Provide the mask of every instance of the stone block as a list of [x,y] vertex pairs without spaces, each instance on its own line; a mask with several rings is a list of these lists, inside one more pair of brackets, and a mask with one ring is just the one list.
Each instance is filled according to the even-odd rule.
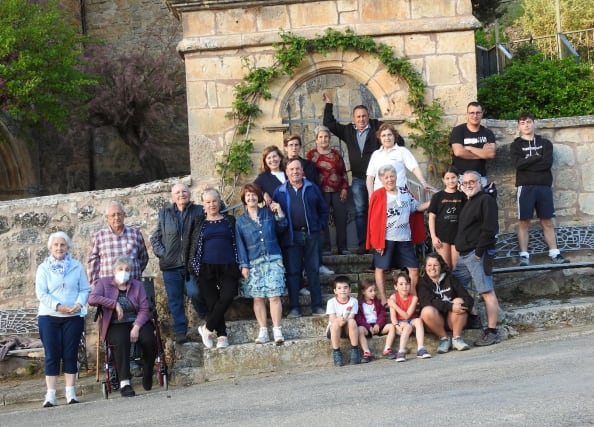
[[410,1],[406,0],[393,0],[389,1],[379,0],[368,0],[361,3],[361,8],[360,12],[361,18],[361,22],[380,21],[385,21],[388,16],[390,20],[402,20],[411,19]]
[[261,7],[256,15],[256,21],[257,31],[275,31],[281,28],[286,29],[290,28],[291,23],[289,19],[289,15],[286,6],[281,5],[277,6],[269,6]]
[[578,197],[574,191],[570,191],[558,189],[555,187],[553,192],[553,196],[554,204],[556,209],[565,209],[574,206],[578,201]]
[[207,99],[206,93],[206,88],[208,81],[189,81],[186,86],[187,96],[187,103],[189,109],[199,109],[206,108],[208,104]]
[[433,1],[429,2],[425,1],[414,1],[410,2],[411,14],[413,19],[418,19],[435,17],[456,16],[456,1],[446,0],[440,0],[438,1]]
[[461,78],[460,71],[457,64],[456,56],[452,55],[440,55],[436,56],[431,56],[426,58],[426,64],[427,84],[433,86],[450,85],[460,83],[462,83]]
[[226,9],[215,12],[215,25],[216,33],[222,35],[251,33],[256,31],[256,15],[257,9],[252,8],[246,9],[237,8],[239,9]]
[[338,18],[338,10],[334,1],[326,1],[322,2],[297,4],[289,4],[287,7],[292,29],[298,29],[318,26],[329,27],[335,26],[339,23]]
[[[433,90],[433,95],[435,99],[439,99],[442,106],[446,114],[451,114],[457,111],[465,110],[469,100],[476,99],[476,86],[472,84],[461,84],[457,85],[444,85],[436,86]],[[455,121],[449,125],[459,123],[459,121]]]
[[553,169],[556,169],[568,167],[572,167],[576,164],[576,160],[573,149],[567,145],[557,143],[553,145],[554,154],[553,152]]
[[216,56],[210,56],[194,54],[186,55],[186,79],[188,83],[199,80],[205,80],[209,81],[219,79],[235,79],[242,80],[246,73],[241,57],[231,50]]
[[184,13],[182,16],[182,22],[184,34],[184,37],[195,37],[216,34],[216,16],[214,11],[202,11],[195,13]]
[[558,130],[555,134],[555,142],[573,143],[588,142],[594,142],[594,128],[590,127],[579,128],[579,132],[576,132],[576,128],[563,128]]
[[576,186],[576,183],[578,183],[580,178],[577,170],[572,168],[566,168],[564,169],[557,169],[554,174],[554,182],[553,180],[554,192],[556,189],[565,190],[575,190]]
[[594,215],[594,193],[581,193],[578,198],[579,206],[580,211],[588,215]]
[[436,44],[435,39],[433,35],[421,34],[411,34],[403,37],[404,41],[404,54],[408,57],[415,57],[422,56],[431,55],[435,54],[436,50]]

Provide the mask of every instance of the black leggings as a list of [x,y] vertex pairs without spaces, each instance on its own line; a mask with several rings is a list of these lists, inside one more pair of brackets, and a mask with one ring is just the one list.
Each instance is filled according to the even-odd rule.
[[[127,380],[131,379],[130,368],[130,354],[131,350],[130,333],[133,323],[114,323],[109,326],[106,337],[107,341],[111,347],[113,359],[119,380]],[[157,346],[153,321],[149,321],[140,328],[137,344],[141,347],[142,351],[144,366],[153,366],[156,356]]]
[[199,282],[200,292],[205,302],[208,309],[208,313],[206,319],[206,328],[210,331],[217,331],[217,336],[226,336],[225,314],[230,305],[237,294],[239,270],[237,264],[202,264],[200,270]]

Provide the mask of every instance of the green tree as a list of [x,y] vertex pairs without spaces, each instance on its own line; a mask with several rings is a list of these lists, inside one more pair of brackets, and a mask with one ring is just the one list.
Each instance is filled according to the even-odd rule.
[[[519,18],[517,22],[528,35],[537,36],[556,34],[555,0],[522,0],[522,7],[524,12]],[[594,8],[591,1],[579,0],[560,0],[560,9],[561,31],[569,31],[585,29],[594,27]]]
[[590,66],[586,64],[578,64],[572,59],[544,59],[542,54],[530,55],[530,47],[516,57],[501,75],[493,75],[484,79],[478,91],[478,97],[486,112],[488,117],[498,119],[514,119],[523,111],[532,111],[537,117],[544,118],[564,117],[594,114],[594,99],[591,95],[594,91],[594,78]]
[[79,69],[82,45],[86,38],[80,35],[77,30],[63,18],[55,0],[50,0],[44,8],[29,0],[0,0],[0,110],[6,111],[16,118],[33,122],[44,120],[56,127],[60,128],[66,125],[73,104],[85,100],[89,96],[85,90],[86,86],[94,84],[94,80]]

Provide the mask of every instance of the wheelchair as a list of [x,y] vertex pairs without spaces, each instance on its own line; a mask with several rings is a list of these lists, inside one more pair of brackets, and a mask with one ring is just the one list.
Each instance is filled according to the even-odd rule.
[[[152,320],[155,333],[157,352],[156,350],[155,366],[159,385],[167,391],[169,386],[168,379],[168,369],[165,358],[165,352],[160,330],[160,323],[156,307],[154,293],[154,283],[152,277],[143,277],[142,281],[146,292],[152,314]],[[120,388],[120,383],[113,359],[111,346],[105,341],[103,341],[103,364],[104,378],[102,382],[102,393],[104,398],[108,399],[112,391],[116,391]],[[131,343],[130,361],[132,376],[142,376],[143,361],[142,354],[142,349],[135,343]],[[98,307],[95,317],[95,322],[101,315],[101,307]],[[140,375],[135,374],[140,370]],[[99,359],[97,363],[99,366]]]

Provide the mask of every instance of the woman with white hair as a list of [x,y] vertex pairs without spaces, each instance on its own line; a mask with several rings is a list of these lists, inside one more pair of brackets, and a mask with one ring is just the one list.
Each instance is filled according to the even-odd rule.
[[40,337],[44,347],[45,357],[45,376],[47,389],[43,407],[51,407],[56,406],[56,386],[61,364],[63,366],[66,403],[71,404],[78,403],[75,391],[75,381],[78,370],[77,361],[79,343],[84,329],[84,317],[86,313],[86,305],[89,292],[89,284],[84,270],[80,262],[71,258],[69,251],[72,246],[71,238],[65,233],[60,231],[49,235],[47,246],[50,253],[37,269],[35,285],[36,295],[40,302],[38,312],[38,322]]
[[137,343],[142,350],[143,362],[143,374],[142,385],[145,390],[151,390],[153,381],[153,371],[157,348],[154,325],[151,319],[151,313],[147,296],[142,282],[136,279],[131,278],[133,263],[132,259],[126,256],[118,256],[114,261],[112,268],[113,276],[100,278],[93,289],[89,298],[89,304],[102,307],[102,316],[100,326],[101,338],[111,346],[113,353],[113,358],[120,383],[120,392],[123,397],[135,397],[135,392],[131,384],[130,361],[131,343]]

